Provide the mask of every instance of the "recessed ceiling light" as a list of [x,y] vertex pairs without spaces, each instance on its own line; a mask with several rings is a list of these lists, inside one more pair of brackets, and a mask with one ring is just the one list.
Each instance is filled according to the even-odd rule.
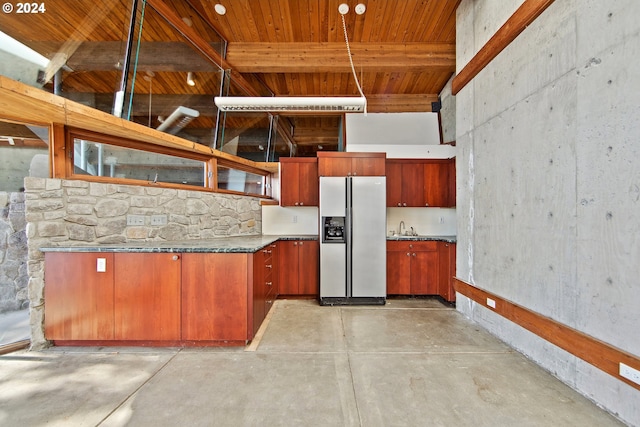
[[217,3],[219,4],[215,4],[214,9],[219,15],[225,15],[226,13],[226,9],[224,5]]
[[347,14],[349,10],[349,6],[345,3],[343,3],[339,5],[338,9],[339,13],[343,15]]
[[360,3],[356,5],[355,10],[356,14],[361,15],[366,11],[366,6],[362,3]]
[[182,17],[182,20],[187,26],[192,27],[193,23],[193,21],[188,17]]

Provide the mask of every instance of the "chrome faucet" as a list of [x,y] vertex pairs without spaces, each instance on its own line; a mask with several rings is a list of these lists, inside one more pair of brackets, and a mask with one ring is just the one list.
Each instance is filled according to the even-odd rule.
[[406,227],[404,221],[401,220],[399,224],[398,231],[398,235],[402,235],[402,227],[404,226],[406,231]]

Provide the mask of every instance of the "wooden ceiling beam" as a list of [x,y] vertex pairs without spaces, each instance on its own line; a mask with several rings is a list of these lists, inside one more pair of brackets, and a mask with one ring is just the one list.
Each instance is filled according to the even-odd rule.
[[[220,69],[204,58],[188,44],[179,42],[141,42],[138,60],[138,69],[142,71],[201,72],[215,72]],[[119,69],[118,63],[122,60],[122,43],[118,41],[94,41],[80,43],[71,56],[67,59],[66,66],[77,72],[82,71],[111,71]],[[59,42],[33,42],[30,47],[48,58],[54,58],[64,45]]]
[[366,95],[367,101],[367,111],[371,113],[385,113],[408,112],[432,112],[432,103],[438,102],[438,94],[384,94]]
[[[336,42],[316,43],[246,43],[230,42],[228,46],[227,59],[240,73],[306,73],[329,72],[350,72],[351,70],[345,43]],[[362,70],[367,72],[400,71],[404,72],[423,71],[428,68],[453,72],[455,68],[455,43],[350,43],[354,65],[358,71]]]

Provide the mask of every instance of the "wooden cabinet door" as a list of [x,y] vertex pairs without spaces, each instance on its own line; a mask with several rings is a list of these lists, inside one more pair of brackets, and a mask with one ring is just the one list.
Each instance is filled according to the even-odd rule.
[[280,203],[281,206],[318,206],[319,200],[318,192],[319,188],[318,169],[318,162],[316,158],[283,158],[280,162],[280,184],[281,188]]
[[449,165],[447,161],[431,161],[424,164],[424,196],[426,204],[431,207],[449,207],[449,185],[448,181],[449,169]]
[[119,340],[180,340],[180,296],[181,266],[180,255],[173,253],[115,253],[114,258],[115,269],[114,280],[114,339]]
[[398,207],[402,206],[402,188],[403,184],[402,175],[402,164],[397,162],[390,162],[388,161],[386,165],[386,199],[387,207]]
[[350,176],[352,172],[352,157],[318,157],[318,170],[319,176]]
[[311,295],[315,296],[319,295],[319,241],[298,241],[298,272],[299,276],[298,281],[298,295]]
[[[69,253],[47,252],[45,256],[45,316],[44,323],[46,340],[112,340],[114,335],[113,303],[114,270],[113,253]],[[104,259],[104,272],[97,272],[98,259]]]
[[454,302],[456,298],[455,292],[453,288],[453,278],[456,273],[456,243],[439,242],[438,254],[439,258],[439,269],[438,294],[447,301]]
[[189,253],[183,255],[182,264],[182,304],[181,311],[183,340],[247,340],[249,331],[248,324],[248,292],[253,288],[248,284],[249,258],[250,254],[238,253]]
[[278,285],[280,294],[285,295],[298,295],[298,241],[282,241],[278,243],[279,257],[279,281]]
[[437,295],[438,291],[438,251],[417,251],[411,253],[411,294],[416,295]]
[[425,192],[424,169],[423,163],[412,162],[402,163],[402,207],[425,207]]
[[455,157],[450,160],[448,167],[448,188],[449,186],[448,195],[448,206],[455,207],[457,203],[456,200],[456,168]]
[[299,185],[299,199],[298,201],[300,206],[319,206],[319,188],[318,165],[316,158],[311,160],[314,160],[310,162],[308,161],[299,163]]
[[385,176],[385,157],[354,157],[352,160],[351,171],[351,175],[360,176]]
[[410,273],[411,257],[409,252],[405,251],[387,251],[387,295],[411,295],[411,287],[410,285],[411,277]]
[[280,194],[280,206],[294,206],[299,203],[300,185],[300,163],[289,161],[285,162],[281,160],[280,167],[280,185],[281,189]]

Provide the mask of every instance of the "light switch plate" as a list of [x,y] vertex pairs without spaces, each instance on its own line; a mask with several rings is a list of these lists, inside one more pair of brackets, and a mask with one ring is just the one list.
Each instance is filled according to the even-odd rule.
[[106,258],[97,258],[97,272],[106,272]]

